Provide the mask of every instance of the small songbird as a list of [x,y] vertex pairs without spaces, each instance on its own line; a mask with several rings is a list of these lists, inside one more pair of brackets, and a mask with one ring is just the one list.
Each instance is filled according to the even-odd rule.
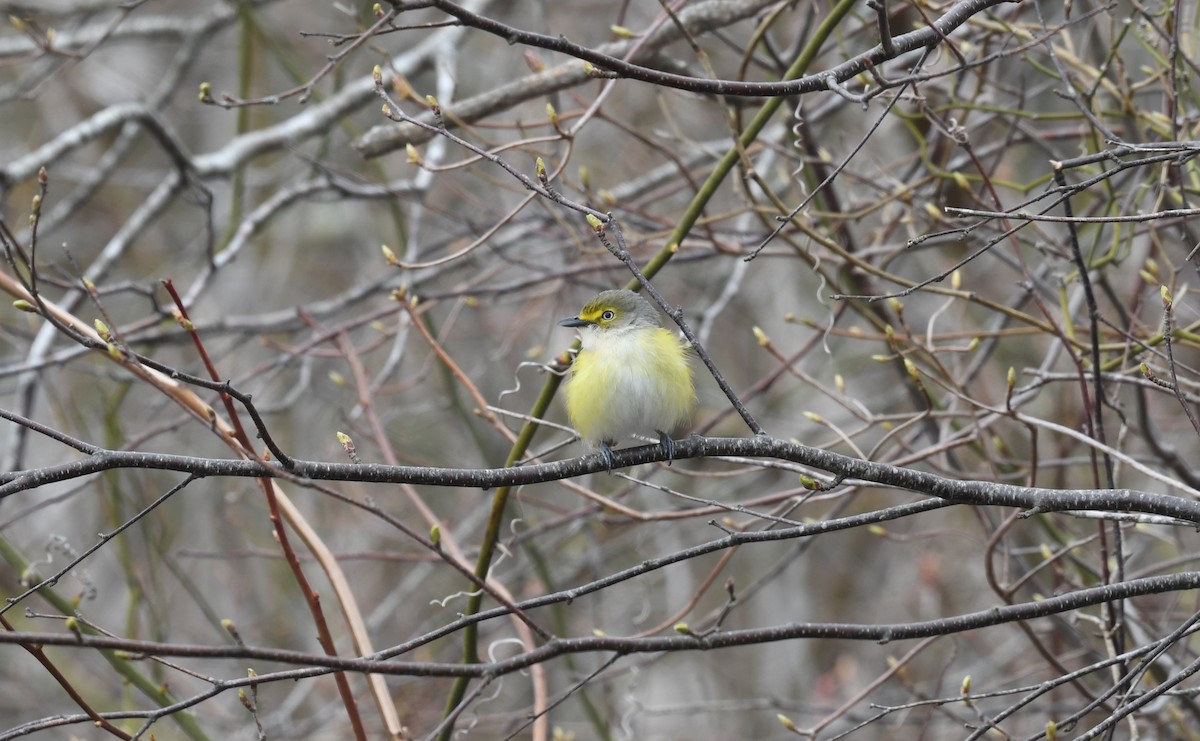
[[630,290],[607,290],[585,304],[577,316],[559,321],[560,326],[579,328],[581,348],[574,360],[564,389],[565,403],[570,422],[588,444],[599,449],[610,469],[612,465],[611,445],[634,435],[657,436],[670,461],[674,455],[674,444],[669,433],[690,418],[696,403],[688,343],[662,326],[658,312],[646,298]]

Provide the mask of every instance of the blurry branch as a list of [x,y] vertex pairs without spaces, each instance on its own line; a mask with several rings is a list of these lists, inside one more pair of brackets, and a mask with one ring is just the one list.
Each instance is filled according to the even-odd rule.
[[[629,637],[595,636],[553,639],[534,649],[503,660],[473,664],[401,661],[384,658],[391,652],[382,652],[372,657],[350,659],[289,650],[232,645],[213,646],[144,641],[65,633],[0,632],[0,644],[34,644],[124,651],[140,655],[209,658],[231,658],[282,663],[307,667],[297,672],[280,672],[226,681],[208,679],[223,690],[270,681],[291,680],[338,671],[404,676],[471,677],[496,677],[522,670],[567,654],[615,652],[619,654],[696,651],[814,638],[880,642],[884,643],[957,633],[1003,624],[1033,620],[1117,600],[1200,588],[1200,572],[1180,572],[1076,590],[1070,593],[933,620],[891,624],[825,623],[785,623],[767,627],[712,632],[701,635],[680,627],[673,636]],[[520,602],[516,606],[526,610],[551,602],[572,600],[591,591],[594,584]],[[419,646],[439,635],[459,629],[465,621],[479,621],[507,613],[508,608],[498,608],[460,620],[416,641]],[[722,548],[730,547],[750,533],[737,533],[719,541]]]
[[[115,336],[102,336],[95,327],[89,326],[53,303],[45,300],[7,273],[0,272],[0,290],[35,305],[50,327],[86,347],[102,354],[163,393],[206,424],[233,449],[241,454],[256,455],[251,447],[243,447],[230,423],[221,423],[212,408],[192,391],[188,386],[196,386],[233,397],[245,408],[255,424],[257,433],[277,460],[286,466],[291,458],[276,445],[262,417],[247,395],[234,388],[227,382],[210,380],[184,373],[123,346]],[[6,249],[10,248],[9,241],[5,240]]]
[[[1079,669],[1064,672],[1059,676],[1036,685],[1007,688],[992,692],[966,692],[962,690],[954,696],[939,698],[922,699],[898,705],[878,705],[881,711],[875,719],[880,719],[899,712],[910,712],[915,708],[928,705],[947,706],[997,697],[1016,695],[1022,696],[1002,711],[981,719],[974,732],[967,736],[964,741],[976,741],[987,737],[1001,728],[1000,723],[1028,706],[1034,701],[1070,683],[1075,683],[1088,676],[1135,659],[1140,659],[1138,670],[1142,669],[1153,659],[1162,659],[1162,652],[1176,645],[1181,637],[1195,632],[1195,615],[1180,628],[1166,636],[1118,655],[1099,659]],[[1170,693],[1178,697],[1191,690],[1175,690]],[[1059,733],[1068,730],[1061,723],[1058,727]]]
[[[58,331],[93,350],[102,354],[123,367],[133,375],[169,397],[198,419],[203,421],[234,450],[240,450],[240,446],[234,438],[232,427],[220,422],[211,407],[179,380],[179,375],[170,369],[156,369],[109,341],[102,338],[95,328],[86,324],[53,303],[31,293],[16,279],[4,272],[0,272],[0,289],[20,301],[27,301],[37,306],[41,315]],[[192,378],[199,385],[218,390],[221,384],[212,384],[202,379]]]
[[[630,78],[662,86],[705,94],[759,97],[774,97],[837,89],[841,83],[906,52],[934,46],[977,13],[1010,0],[973,0],[956,4],[932,25],[894,38],[890,53],[878,46],[828,70],[781,82],[751,82],[697,78],[644,67],[621,59],[634,42],[616,42],[589,49],[562,38],[523,31],[473,13],[457,4],[436,0],[432,4],[465,24],[503,37],[508,43],[521,43],[563,53]],[[586,65],[571,61],[473,98],[445,105],[445,119],[456,124],[470,123],[524,101],[593,79]],[[770,3],[758,2],[713,2],[687,7],[678,14],[682,27],[690,34],[700,34],[742,20]],[[359,139],[355,146],[366,157],[376,157],[408,144],[418,144],[429,138],[429,134],[411,126],[375,128]],[[670,23],[644,42],[632,59],[638,59],[684,36],[679,27]]]
[[[34,307],[49,324],[42,331],[57,331],[90,348],[100,352],[142,381],[157,389],[205,424],[236,454],[247,460],[261,460],[237,418],[236,408],[227,400],[235,397],[252,418],[259,434],[273,455],[286,464],[291,460],[273,441],[262,418],[248,396],[217,380],[209,381],[182,373],[121,346],[118,334],[101,325],[87,326],[68,312],[43,299],[36,291],[32,280],[26,282],[0,271],[0,289]],[[344,615],[352,628],[357,644],[369,650],[368,636],[353,595],[339,565],[316,531],[268,475],[258,477],[270,504],[271,518],[285,553],[289,553],[284,527],[285,522],[293,528],[317,558],[333,586]],[[304,577],[293,552],[289,560],[299,583],[308,595],[323,644],[331,655],[335,653],[331,632],[326,628],[316,595]],[[357,737],[365,738],[352,693],[342,674],[335,677]],[[196,386],[220,392],[232,416],[225,420],[189,387]],[[4,229],[4,246],[10,265],[15,265],[14,254],[19,251],[9,232]],[[400,728],[391,703],[381,703],[380,709],[390,727]],[[11,602],[0,609],[0,614],[17,603]],[[36,277],[36,265],[29,264],[30,273]],[[377,694],[387,697],[381,685]]]
[[[1186,141],[1147,145],[1118,145],[1103,151],[1050,162],[1051,170],[1063,170],[1093,166],[1105,162],[1109,167],[1076,183],[1048,188],[1006,211],[961,209],[947,206],[944,210],[948,213],[982,214],[982,220],[946,231],[914,237],[908,240],[908,247],[919,245],[935,236],[943,238],[956,234],[963,240],[995,219],[1017,219],[1021,222],[986,240],[983,245],[956,261],[950,266],[919,281],[909,281],[888,277],[889,281],[906,287],[902,290],[889,293],[869,295],[851,294],[835,294],[832,298],[839,300],[855,299],[873,302],[885,299],[903,298],[923,289],[938,290],[933,284],[940,282],[986,253],[991,252],[993,247],[1034,223],[1042,221],[1068,223],[1143,221],[1139,216],[1120,216],[1112,218],[1082,220],[1073,216],[1043,216],[1049,211],[1062,205],[1068,198],[1087,191],[1096,184],[1111,180],[1126,170],[1191,159],[1198,143]],[[1035,216],[1024,209],[1045,199],[1051,199]],[[1087,346],[1072,336],[1060,338],[1082,348]],[[1133,153],[1150,153],[1142,158],[1134,160],[1121,159]],[[1184,213],[1163,212],[1164,218],[1188,216],[1186,209]],[[1048,324],[1035,322],[1030,316],[1028,320],[1046,331],[1052,331]],[[996,305],[996,310],[1007,313],[1014,311],[1009,307]],[[968,298],[977,300],[972,291]]]
[[[1161,515],[1200,525],[1200,492],[1176,482],[1173,487],[1189,498],[1129,489],[1058,489],[1019,486],[989,481],[956,480],[931,473],[855,458],[763,435],[750,438],[709,438],[694,436],[676,441],[675,459],[734,456],[777,459],[829,472],[835,482],[873,483],[903,489],[961,504],[1024,508],[1031,514],[1077,510],[1106,510]],[[0,475],[0,498],[56,482],[69,480],[103,471],[127,468],[166,470],[203,476],[269,477],[476,488],[525,485],[565,479],[608,470],[600,454],[554,462],[506,468],[469,469],[371,464],[349,464],[293,459],[289,468],[250,460],[219,459],[157,453],[97,449],[87,459]],[[661,446],[651,445],[613,451],[614,469],[667,460]]]
[[932,47],[946,40],[947,36],[975,15],[994,6],[1015,1],[1011,0],[966,0],[953,4],[948,11],[929,26],[890,39],[889,47],[878,46],[825,71],[782,82],[751,82],[736,80],[713,80],[669,73],[640,66],[568,41],[564,36],[550,36],[524,31],[470,12],[447,0],[432,0],[431,5],[457,18],[465,24],[498,36],[510,44],[524,44],[562,53],[593,64],[622,77],[701,94],[754,97],[773,97],[795,95],[824,90],[845,93],[837,88],[839,84],[861,73],[872,70],[900,54],[918,49]]
[[[261,476],[257,481],[265,496],[276,540],[310,611],[320,644],[327,655],[338,655],[319,594],[302,567],[285,526],[285,520],[297,530],[332,582],[359,653],[370,652],[369,637],[349,584],[336,560],[317,532],[299,515],[285,517],[283,513],[286,498],[273,481]],[[175,303],[176,319],[192,337],[195,350],[212,380],[218,382],[221,376],[204,342],[192,323],[173,283],[168,280],[163,284]],[[365,741],[366,732],[354,695],[345,676],[339,672],[334,678],[356,740]],[[261,460],[248,436],[231,394],[222,390],[220,398],[236,437],[245,453],[257,460]],[[372,684],[378,707],[392,736],[401,726],[385,687],[373,677]],[[261,436],[267,435],[260,419],[256,419]],[[267,437],[271,451],[278,450]]]
[[1164,309],[1161,336],[1163,337],[1168,369],[1172,380],[1168,385],[1196,434],[1200,438],[1200,424],[1187,399],[1187,394],[1181,387],[1173,347],[1173,319],[1174,299],[1166,285],[1160,287],[1160,294]]
[[[1091,414],[1084,416],[1084,430],[1090,438],[1095,438],[1102,448],[1107,446],[1107,436],[1103,413],[1106,401],[1102,376],[1100,312],[1089,271],[1090,265],[1079,243],[1079,236],[1075,224],[1068,223],[1067,228],[1071,253],[1078,273],[1077,277],[1082,287],[1087,307],[1087,318],[1090,343],[1086,351],[1091,362],[1090,374],[1092,382]],[[1110,488],[1115,486],[1114,464],[1110,455],[1102,454],[1099,459],[1104,463],[1105,481]],[[1067,189],[1067,182],[1061,165],[1052,164],[1055,182],[1059,188]],[[1089,447],[1088,451],[1093,463],[1093,478],[1099,480],[1098,473],[1095,469],[1097,456],[1095,447]],[[1071,201],[1067,196],[1062,203],[1065,216],[1074,217]],[[1109,561],[1106,557],[1102,562],[1106,568]],[[1115,538],[1120,536],[1119,531],[1115,531]],[[1077,357],[1083,358],[1082,351]],[[1086,389],[1083,397],[1086,402]]]
[[[161,708],[174,707],[173,718],[187,736],[195,741],[207,741],[208,737],[204,732],[195,716],[187,710],[192,704],[179,706],[173,692],[173,688],[143,672],[137,657],[117,651],[101,649],[99,654],[125,682]],[[76,616],[78,601],[60,594],[53,586],[47,586],[38,591],[38,596],[64,616]],[[12,573],[27,575],[33,574],[37,570],[4,538],[0,538],[0,558],[12,568]],[[99,630],[88,621],[76,618],[73,623],[65,626],[75,637],[92,636],[101,637]],[[80,722],[89,723],[95,722],[86,714]],[[10,739],[20,734],[6,734]]]
[[543,181],[545,169],[538,171],[539,181],[535,180],[500,157],[458,136],[447,129],[442,118],[440,105],[435,103],[435,117],[431,124],[414,118],[405,113],[398,102],[389,95],[385,86],[385,79],[382,69],[377,66],[374,71],[374,76],[377,86],[377,93],[384,102],[383,115],[395,121],[403,122],[429,130],[431,134],[438,134],[502,169],[522,184],[532,194],[539,195],[583,214],[599,217],[602,213],[584,204],[568,199],[550,187],[548,180]]
[[[493,114],[505,111],[522,102],[593,80],[584,66],[573,60],[464,100],[444,103],[442,116],[449,128],[472,123]],[[749,17],[773,3],[762,0],[710,0],[684,9],[677,14],[684,30],[696,34],[724,27]],[[412,123],[399,126],[376,126],[358,139],[354,146],[365,157],[377,157],[410,144],[418,145],[431,138],[435,133],[429,129]],[[614,42],[599,46],[596,52],[606,59],[615,59],[637,49],[634,59],[642,59],[656,54],[657,50],[683,37],[680,27],[668,23],[652,38]],[[419,120],[431,125],[435,116],[428,114]],[[388,75],[394,74],[395,63],[384,66]],[[470,12],[466,7],[454,6],[462,12]]]
[[[22,643],[22,647],[50,674],[72,701],[84,711],[92,722],[99,728],[118,738],[130,740],[131,736],[102,717],[87,701],[74,686],[69,679],[54,663],[46,654],[40,644]],[[7,619],[0,615],[0,624],[6,632],[14,632],[15,628]]]
[[[338,90],[327,98],[273,126],[262,128],[234,138],[223,149],[197,158],[196,168],[203,175],[228,175],[243,165],[252,157],[282,148],[292,147],[299,141],[323,133],[334,126],[343,123],[345,117],[372,99],[376,91],[376,83],[371,74],[341,83]],[[392,57],[388,67],[389,74],[413,74],[430,64],[439,47],[458,38],[464,31],[458,27],[450,27],[428,34],[402,54]]]
[[107,134],[112,130],[131,122],[136,122],[151,133],[171,159],[178,170],[186,172],[193,166],[184,146],[170,126],[154,111],[137,102],[118,104],[105,108],[60,134],[42,146],[0,168],[0,202],[6,199],[8,189],[17,183],[30,179],[43,167],[48,167],[68,153],[78,149]]
[[[50,53],[73,54],[83,53],[106,41],[177,42],[181,39],[233,21],[237,14],[236,5],[220,4],[206,17],[186,18],[165,14],[154,16],[126,18],[114,28],[109,21],[100,21],[77,27],[54,28],[53,38],[49,49]],[[0,38],[0,59],[26,57],[42,51],[42,47],[26,35]],[[45,15],[49,12],[42,2],[30,4],[29,12]],[[21,12],[22,8],[6,3],[6,13]],[[113,3],[103,0],[101,9],[113,10]]]
[[1200,208],[1167,209],[1154,212],[1143,212],[1131,214],[1119,214],[1096,216],[1055,215],[1029,212],[1024,210],[1000,211],[953,207],[945,207],[947,213],[959,216],[970,216],[986,218],[999,218],[1014,219],[1031,222],[1050,222],[1074,224],[1134,223],[1152,221],[1166,220],[1169,225],[1172,221],[1181,220],[1200,215]]
[[[835,181],[874,136],[879,127],[891,116],[893,108],[901,101],[908,82],[901,82],[898,86],[896,93],[875,116],[874,123],[862,136],[857,144],[851,148],[836,166],[792,208],[786,214],[775,217],[778,224],[744,259],[748,261],[752,260],[786,228],[791,225],[797,216],[820,194]],[[910,80],[924,65],[933,50],[927,47],[912,67],[912,74],[905,80]],[[793,116],[796,121],[802,121],[801,104],[797,104]],[[882,27],[887,10],[881,5],[879,9]]]
[[[159,114],[140,103],[118,103],[101,110],[29,153],[0,167],[0,203],[6,198],[8,188],[32,177],[40,167],[51,165],[65,155],[107,134],[113,129],[130,122],[139,123],[155,136],[179,169],[189,171],[198,177],[224,177],[235,173],[257,156],[294,146],[305,139],[323,134],[371,99],[375,93],[375,84],[371,76],[365,76],[345,83],[329,98],[300,112],[273,126],[264,127],[233,138],[221,149],[193,157],[189,156],[169,126],[159,118]],[[430,35],[403,55],[393,58],[389,68],[411,74],[428,61],[428,57],[441,41],[441,35],[458,36],[462,29],[449,28]],[[209,28],[206,22],[189,29],[194,32]]]
[[[196,276],[184,297],[184,304],[189,307],[202,296],[210,281],[221,269],[234,261],[251,241],[271,220],[299,202],[312,199],[318,195],[331,194],[367,200],[385,200],[416,195],[419,191],[412,181],[406,179],[382,184],[358,183],[332,173],[322,173],[316,177],[280,187],[242,219],[223,249],[213,257]],[[295,310],[289,309],[280,316],[280,321],[297,320]],[[322,313],[306,307],[306,313],[318,315]],[[368,284],[372,290],[376,288],[373,284]],[[222,317],[221,322],[229,318]]]
[[[205,93],[201,101],[228,109],[238,107],[266,105],[275,105],[290,98],[298,96],[297,102],[304,105],[310,99],[317,84],[329,74],[349,56],[386,26],[390,24],[398,11],[394,10],[379,14],[375,22],[370,27],[348,39],[341,50],[329,57],[327,63],[304,83],[282,92],[255,99],[245,99],[237,98],[227,93],[223,93],[214,98]],[[252,22],[249,16],[245,22]]]

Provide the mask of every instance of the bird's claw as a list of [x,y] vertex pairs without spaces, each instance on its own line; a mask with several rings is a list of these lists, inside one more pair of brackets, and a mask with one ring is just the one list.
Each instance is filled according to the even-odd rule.
[[659,439],[659,443],[665,451],[667,464],[670,466],[674,459],[676,448],[674,440],[665,432],[658,430]]
[[599,452],[606,466],[606,470],[611,473],[614,464],[612,447],[605,441],[601,441],[599,448]]

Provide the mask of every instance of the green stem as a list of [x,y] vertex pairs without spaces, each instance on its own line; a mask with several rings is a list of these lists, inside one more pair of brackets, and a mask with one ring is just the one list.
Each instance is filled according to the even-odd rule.
[[[160,707],[171,705],[178,701],[163,686],[155,682],[139,671],[116,651],[111,649],[97,649],[98,653],[109,663],[118,674]],[[194,741],[207,741],[207,737],[192,714],[186,711],[171,713],[172,720]],[[28,561],[6,539],[0,538],[0,557],[9,563],[17,574],[25,574],[30,568]],[[72,601],[60,596],[51,586],[44,586],[35,593],[50,604],[63,615],[70,616],[75,614],[75,606]],[[77,625],[82,633],[90,635],[101,635],[82,621]]]
[[[643,271],[647,278],[653,277],[676,253],[675,247],[684,240],[721,184],[728,176],[744,151],[753,143],[782,104],[784,98],[772,98],[765,102],[732,147],[721,160],[694,197],[662,249],[648,262]],[[853,7],[857,0],[840,0],[816,31],[785,75],[784,80],[797,78],[805,74],[823,44]],[[486,578],[500,534],[504,511],[511,489],[503,486],[494,495],[489,519],[474,571],[479,578]],[[561,382],[560,376],[552,375],[543,388],[530,413],[533,419],[543,417]],[[526,422],[506,461],[506,466],[511,466],[523,457],[538,427],[536,423]],[[478,663],[478,625],[472,623],[463,630],[463,663]],[[445,715],[452,713],[465,695],[470,680],[462,676],[454,682],[445,707]],[[483,596],[482,592],[476,592],[469,599],[464,613],[469,616],[479,611]],[[450,741],[454,731],[452,722],[442,730],[438,741]],[[637,283],[635,278],[628,286],[633,289]]]

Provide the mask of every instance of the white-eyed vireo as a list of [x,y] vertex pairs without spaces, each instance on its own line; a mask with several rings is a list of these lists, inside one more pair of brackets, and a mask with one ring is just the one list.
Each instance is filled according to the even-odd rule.
[[564,391],[565,403],[571,423],[587,443],[598,448],[611,469],[612,463],[611,445],[634,435],[657,436],[670,461],[674,454],[674,445],[669,434],[690,417],[695,405],[695,396],[687,343],[662,326],[658,313],[647,299],[629,290],[608,290],[601,293],[584,305],[578,315],[558,322],[563,326],[579,328],[581,347],[571,367]]

